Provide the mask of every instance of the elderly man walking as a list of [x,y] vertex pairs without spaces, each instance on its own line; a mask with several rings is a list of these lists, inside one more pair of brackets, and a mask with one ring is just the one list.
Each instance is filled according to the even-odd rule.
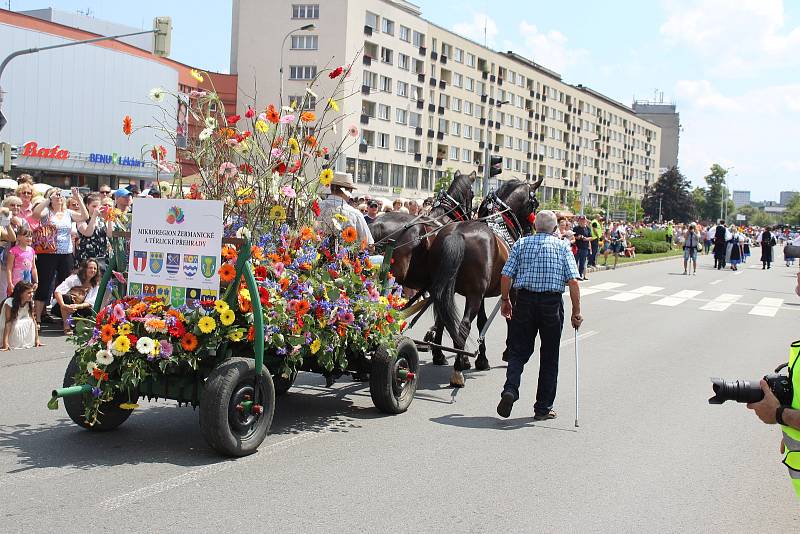
[[352,197],[352,192],[356,187],[351,174],[342,172],[335,172],[330,187],[330,194],[320,204],[320,214],[317,220],[317,227],[327,234],[337,234],[336,225],[333,220],[337,214],[345,220],[339,222],[339,226],[344,227],[351,226],[355,228],[360,241],[366,241],[366,245],[373,245],[374,241],[364,216],[359,210],[349,205],[349,201]]
[[[554,419],[558,415],[552,409],[556,394],[560,338],[563,327],[564,312],[562,296],[566,286],[569,286],[572,305],[571,325],[577,330],[583,321],[580,311],[579,273],[575,260],[568,243],[554,235],[558,228],[556,217],[552,211],[545,210],[538,213],[535,222],[536,235],[523,238],[516,242],[502,271],[501,283],[502,315],[510,320],[506,345],[508,362],[506,382],[496,411],[503,418],[509,417],[513,404],[518,400],[521,377],[524,367],[533,353],[537,332],[540,338],[540,365],[536,399],[534,406],[534,420]],[[509,295],[512,286],[518,292],[513,308]]]

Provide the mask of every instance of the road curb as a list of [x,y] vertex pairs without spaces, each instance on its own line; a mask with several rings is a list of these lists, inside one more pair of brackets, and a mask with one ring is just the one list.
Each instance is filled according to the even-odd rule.
[[[622,263],[623,264],[618,264],[616,268],[618,269],[630,267],[652,263],[665,261],[678,259],[682,259],[684,257],[681,255],[675,255],[666,257],[643,260],[639,261]],[[615,270],[611,268],[605,269],[601,266],[597,266],[599,267],[594,271],[595,273],[608,271]]]

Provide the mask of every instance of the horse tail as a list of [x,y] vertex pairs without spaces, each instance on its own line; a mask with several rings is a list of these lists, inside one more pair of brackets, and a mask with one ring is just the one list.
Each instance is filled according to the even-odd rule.
[[434,315],[437,322],[441,321],[451,338],[455,341],[463,333],[459,331],[460,316],[454,301],[456,279],[465,254],[465,243],[463,235],[451,234],[444,237],[441,247],[439,265],[430,286],[434,309]]

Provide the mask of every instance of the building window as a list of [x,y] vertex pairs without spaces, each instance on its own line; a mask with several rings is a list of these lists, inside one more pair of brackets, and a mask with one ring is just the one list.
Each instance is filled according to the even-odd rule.
[[467,77],[466,80],[465,86],[465,90],[469,91],[470,92],[474,91],[474,79]]
[[400,25],[399,28],[399,37],[401,40],[406,42],[410,42],[411,38],[411,32],[410,28]]
[[361,144],[370,147],[374,147],[375,133],[372,131],[366,130],[362,130]]
[[472,126],[468,125],[465,124],[463,128],[463,137],[466,139],[471,139],[472,137]]
[[399,136],[395,136],[395,150],[401,152],[405,152],[406,148],[406,138],[404,137]]
[[420,140],[411,139],[409,140],[408,141],[408,153],[413,154],[420,153]]
[[404,167],[401,165],[397,165],[393,164],[391,167],[391,187],[402,188],[403,186],[404,172]]
[[451,122],[450,134],[454,136],[460,136],[460,131],[461,127],[460,123],[456,122]]
[[357,181],[364,184],[372,184],[372,162],[364,160],[359,160],[358,164],[358,168]]
[[463,112],[464,114],[469,115],[471,116],[473,112],[473,103],[469,101],[464,101]]
[[454,56],[454,60],[459,63],[463,63],[464,50],[463,52],[463,50],[459,48],[455,48]]
[[449,123],[446,119],[442,118],[441,117],[438,121],[438,131],[444,133],[445,135],[448,131]]
[[381,75],[379,83],[379,88],[381,91],[391,93],[392,91],[392,79],[388,77]]
[[365,70],[363,72],[363,82],[362,80],[363,85],[368,87],[373,90],[376,90],[378,85],[378,74]]
[[449,150],[449,159],[453,161],[458,161],[459,157],[459,148],[454,146],[451,146]]
[[459,98],[452,97],[451,102],[451,110],[458,112],[461,112],[462,102],[463,101]]
[[408,119],[409,117],[408,125],[411,127],[415,128],[421,126],[421,114],[412,112],[410,113]]
[[393,36],[394,34],[394,22],[391,20],[384,17],[382,20],[382,32]]
[[405,70],[409,70],[410,68],[410,58],[409,56],[405,54],[399,53],[398,56],[398,67],[401,69]]
[[290,66],[290,74],[289,78],[292,80],[311,80],[316,76],[317,70],[317,66]]
[[419,170],[418,168],[406,167],[406,174],[405,185],[407,189],[417,189],[418,185]]
[[390,49],[383,47],[382,46],[381,53],[381,61],[388,64],[392,64],[393,62],[393,51]]
[[462,75],[457,73],[453,73],[453,86],[461,88],[463,83],[463,77]]
[[451,57],[452,53],[452,46],[446,43],[442,43],[442,55],[446,57]]
[[388,149],[389,147],[389,134],[383,133],[378,133],[377,136],[377,147],[383,149]]
[[466,55],[466,65],[469,67],[475,67],[475,64],[476,56],[472,54],[468,53]]
[[424,74],[424,62],[420,60],[414,59],[412,61],[413,72],[417,74]]
[[396,123],[405,125],[407,122],[407,114],[408,114],[407,110],[398,108],[396,110]]
[[462,162],[470,163],[471,159],[471,154],[469,149],[462,149],[461,152],[461,156]]
[[314,35],[293,35],[291,38],[291,50],[318,50],[318,36]]
[[365,26],[369,27],[373,30],[378,30],[378,22],[379,18],[377,14],[367,11],[365,18]]
[[386,163],[376,162],[375,167],[374,185],[385,186],[388,173],[387,168],[388,164]]
[[413,31],[413,45],[416,47],[421,47],[425,46],[425,34],[415,31]]
[[293,4],[292,7],[292,19],[319,19],[319,4]]
[[290,103],[294,103],[295,107],[300,110],[308,110],[315,109],[317,105],[316,98],[310,95],[306,94],[307,95],[290,95],[288,99]]
[[408,97],[408,84],[405,82],[398,81],[397,88],[397,95],[403,97]]
[[386,121],[390,120],[390,116],[391,108],[384,104],[378,104],[377,113],[377,118],[382,120],[386,120]]

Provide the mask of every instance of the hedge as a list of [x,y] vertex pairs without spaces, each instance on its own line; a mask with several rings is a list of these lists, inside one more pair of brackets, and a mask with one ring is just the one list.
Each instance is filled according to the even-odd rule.
[[671,250],[671,246],[664,241],[653,241],[643,238],[633,238],[629,240],[630,244],[634,246],[637,254],[642,254],[663,253]]

